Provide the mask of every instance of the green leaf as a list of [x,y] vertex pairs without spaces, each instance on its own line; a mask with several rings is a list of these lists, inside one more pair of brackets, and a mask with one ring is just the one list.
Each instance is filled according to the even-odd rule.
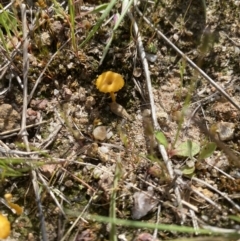
[[216,145],[214,142],[210,142],[205,145],[203,147],[200,152],[198,160],[199,159],[204,159],[210,157],[216,149],[217,146]]
[[197,154],[199,153],[200,149],[200,147],[198,143],[193,142],[189,140],[188,141],[181,143],[177,148],[173,150],[173,155],[181,156],[185,157],[189,157],[191,158]]
[[158,142],[158,143],[162,145],[166,148],[168,147],[168,142],[163,132],[158,131],[158,132],[155,133],[155,136]]
[[240,223],[240,217],[231,215],[227,217],[229,217],[229,218]]
[[190,167],[186,165],[185,166],[184,165],[182,169],[181,169],[183,174],[188,176],[194,174],[195,168],[195,166]]
[[106,9],[108,5],[109,4],[106,3],[99,5],[94,8],[94,9],[89,11],[89,15],[91,13],[97,13],[102,11]]

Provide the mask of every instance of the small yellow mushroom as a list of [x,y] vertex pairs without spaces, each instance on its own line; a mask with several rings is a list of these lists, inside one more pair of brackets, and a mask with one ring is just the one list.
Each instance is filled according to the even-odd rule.
[[4,197],[7,202],[7,203],[12,210],[12,211],[18,215],[21,215],[23,212],[23,208],[21,207],[17,204],[15,204],[11,202],[12,198],[12,194],[8,193],[4,195]]
[[10,234],[10,223],[6,217],[1,214],[0,215],[0,239],[6,239]]
[[106,93],[110,93],[111,97],[113,102],[116,102],[116,98],[114,94],[114,92],[116,92],[120,90],[124,85],[124,81],[123,77],[119,74],[111,71],[107,71],[107,72],[102,73],[98,78],[96,82],[96,86],[99,91]]

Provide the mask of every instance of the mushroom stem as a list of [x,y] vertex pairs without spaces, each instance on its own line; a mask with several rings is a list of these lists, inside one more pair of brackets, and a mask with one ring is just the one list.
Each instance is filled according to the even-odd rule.
[[112,102],[116,102],[116,98],[114,92],[110,92],[111,98],[112,98]]

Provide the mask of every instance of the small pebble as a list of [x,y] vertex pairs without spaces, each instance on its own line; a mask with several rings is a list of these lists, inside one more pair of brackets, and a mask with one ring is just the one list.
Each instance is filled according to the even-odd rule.
[[98,140],[102,141],[106,139],[107,133],[106,126],[100,126],[96,127],[93,131],[93,135],[96,140]]

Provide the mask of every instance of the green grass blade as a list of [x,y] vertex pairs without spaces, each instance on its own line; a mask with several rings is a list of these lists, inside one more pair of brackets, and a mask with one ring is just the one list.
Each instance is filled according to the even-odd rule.
[[[173,225],[163,224],[156,224],[152,223],[144,222],[129,220],[119,219],[117,218],[113,220],[112,218],[101,216],[89,216],[87,217],[95,221],[106,223],[114,223],[117,225],[125,226],[130,227],[136,228],[151,229],[153,230],[157,228],[158,230],[162,230],[174,232],[194,233],[197,231],[195,229],[190,227],[184,226]],[[214,232],[211,230],[203,229],[199,229],[197,230],[199,234],[207,234],[209,235],[214,233],[215,234],[219,234],[219,232]]]
[[75,34],[74,30],[75,32],[75,6],[72,0],[68,0],[69,11],[70,15],[70,29],[71,33],[72,45],[74,51],[77,52],[77,46],[76,41]]
[[80,48],[84,47],[94,35],[98,30],[101,25],[106,17],[107,17],[109,13],[112,9],[116,3],[118,1],[116,0],[111,0],[111,1],[108,5],[104,12],[102,14],[95,26],[93,28],[89,33],[85,40],[79,45]]
[[93,9],[94,10],[89,11],[89,13],[97,13],[106,9],[108,5],[108,4],[105,3],[105,4],[98,5],[98,6]]
[[113,39],[115,31],[116,31],[126,14],[129,9],[131,6],[133,2],[133,0],[130,0],[127,5],[125,0],[125,6],[127,6],[123,8],[121,14],[117,20],[114,26],[110,39],[109,38],[108,42],[103,51],[103,54],[101,59],[99,65],[101,65],[105,58],[107,54]]

